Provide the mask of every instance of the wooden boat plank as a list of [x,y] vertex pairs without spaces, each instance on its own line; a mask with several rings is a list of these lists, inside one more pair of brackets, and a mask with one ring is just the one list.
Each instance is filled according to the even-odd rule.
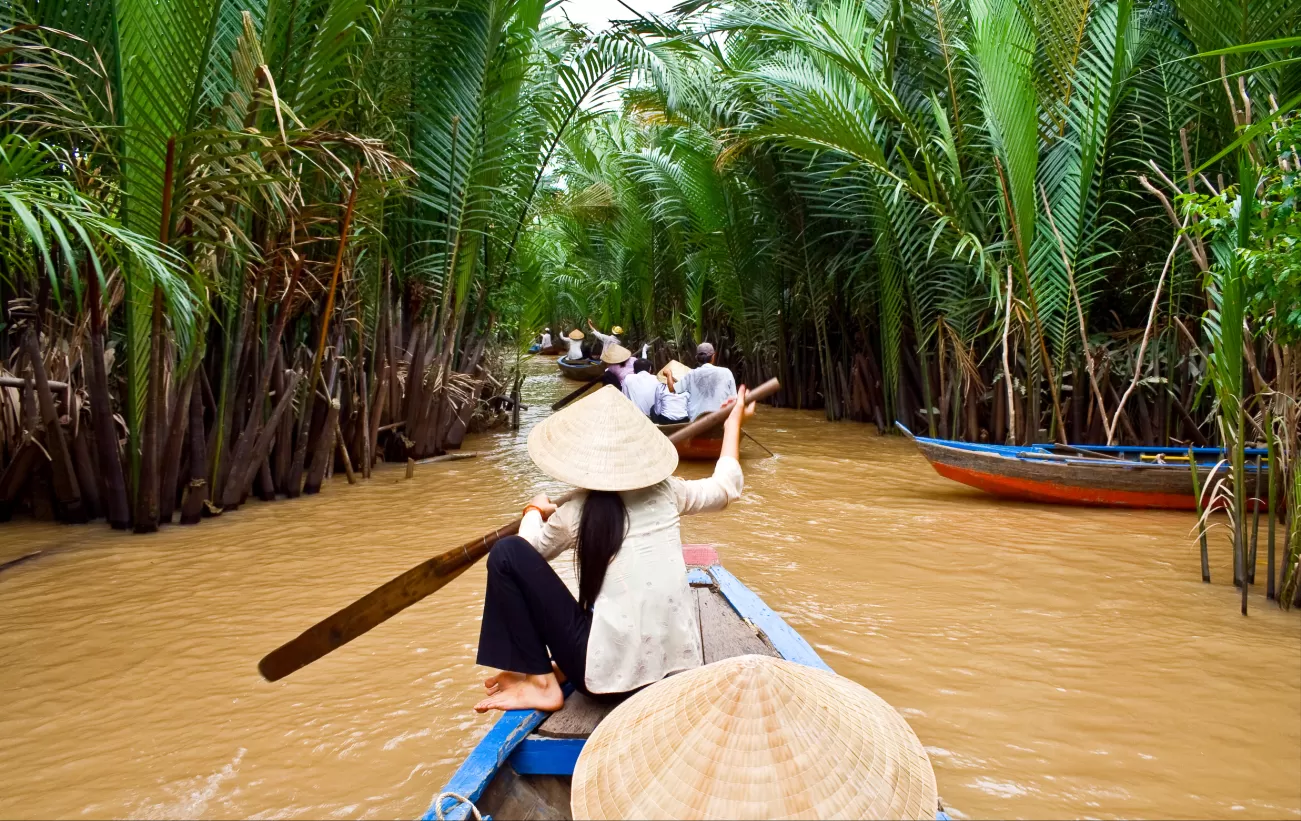
[[512,769],[519,775],[560,776],[571,777],[587,738],[556,738],[544,737],[534,734],[525,739],[516,749],[508,761]]
[[799,633],[788,624],[759,597],[722,566],[710,567],[710,573],[718,583],[719,590],[740,616],[758,628],[767,640],[782,658],[827,671],[834,672]]
[[597,701],[577,691],[567,698],[562,709],[550,715],[536,731],[536,735],[554,738],[587,738],[599,723],[618,704]]
[[570,778],[545,775],[534,775],[522,776],[509,765],[504,765],[497,777],[485,792],[481,803],[483,807],[492,807],[492,817],[506,819],[521,819],[525,821],[568,821],[573,818],[570,809]]
[[738,616],[722,595],[712,588],[696,588],[694,592],[697,599],[704,661],[707,664],[727,658],[752,654],[778,656],[777,652],[766,642],[755,633],[754,629]]

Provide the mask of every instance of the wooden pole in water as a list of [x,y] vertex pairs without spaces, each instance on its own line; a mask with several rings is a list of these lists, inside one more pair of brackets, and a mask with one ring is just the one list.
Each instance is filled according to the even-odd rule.
[[1266,590],[1267,599],[1276,599],[1275,562],[1275,539],[1277,511],[1276,484],[1275,478],[1276,468],[1276,444],[1271,413],[1267,407],[1265,414],[1265,426],[1267,441],[1267,463],[1268,471],[1266,479],[1268,484],[1267,529],[1267,560],[1268,564]]
[[1210,577],[1206,528],[1203,516],[1203,507],[1198,466],[1192,446],[1189,446],[1189,454],[1198,525],[1200,544],[1202,581],[1210,584]]
[[[265,656],[259,663],[259,671],[267,681],[276,681],[324,656],[382,623],[403,610],[442,588],[487,554],[499,539],[518,533],[523,516],[517,516],[512,522],[427,560],[392,579],[351,604],[327,617]],[[675,443],[692,438],[723,424],[732,411],[730,407],[705,415],[670,435],[669,440]],[[749,393],[750,400],[758,402],[773,395],[781,388],[777,379],[771,379]],[[571,492],[553,500],[558,507],[573,497]],[[408,460],[409,476],[415,461]]]
[[1255,477],[1253,497],[1253,517],[1246,573],[1249,583],[1254,584],[1255,578],[1261,495],[1261,459],[1258,455],[1255,460]]

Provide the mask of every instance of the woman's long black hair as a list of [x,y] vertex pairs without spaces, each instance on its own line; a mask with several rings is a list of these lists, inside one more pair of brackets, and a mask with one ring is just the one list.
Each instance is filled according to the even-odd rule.
[[620,549],[625,536],[627,525],[627,515],[625,506],[619,493],[607,491],[589,491],[582,509],[576,547],[576,560],[578,565],[579,605],[585,609],[591,609],[600,590],[609,565]]

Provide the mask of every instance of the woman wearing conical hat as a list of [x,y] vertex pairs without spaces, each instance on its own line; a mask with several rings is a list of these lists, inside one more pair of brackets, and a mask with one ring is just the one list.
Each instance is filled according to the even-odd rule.
[[[618,390],[607,386],[546,419],[532,430],[527,441],[530,457],[545,474],[582,489],[573,499],[558,508],[542,493],[529,502],[517,536],[501,539],[493,546],[487,562],[487,584],[477,663],[500,670],[485,681],[487,696],[475,706],[476,711],[520,709],[558,710],[565,700],[555,670],[583,692],[600,700],[621,697],[676,672],[700,665],[700,632],[682,555],[680,520],[682,515],[721,510],[742,494],[743,476],[739,461],[741,427],[754,412],[743,386],[725,426],[722,452],[711,477],[694,481],[672,477],[678,458],[672,443]],[[576,599],[547,561],[573,548],[579,588]]]
[[581,343],[584,338],[584,334],[579,329],[575,328],[567,335],[568,351],[564,358],[573,362],[578,362],[584,359]]

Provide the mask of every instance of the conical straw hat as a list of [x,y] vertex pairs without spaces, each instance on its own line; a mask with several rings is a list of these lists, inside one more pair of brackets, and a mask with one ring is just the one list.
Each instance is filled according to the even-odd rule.
[[618,344],[613,344],[606,347],[601,356],[601,361],[607,364],[620,364],[632,357],[631,352],[626,348]]
[[581,330],[575,328],[567,335],[569,339],[576,340],[582,340],[585,336]]
[[573,774],[571,808],[575,819],[779,819],[788,818],[935,819],[937,794],[933,770],[923,747],[901,715],[868,689],[833,673],[766,656],[749,655],[728,659],[670,677],[638,693],[608,714],[584,746]]
[[669,477],[677,467],[678,455],[672,443],[617,388],[607,385],[549,417],[533,428],[528,437],[528,452],[535,464],[548,475],[560,481],[589,490],[626,491],[652,486]]
[[658,377],[661,382],[667,382],[667,374],[671,373],[675,380],[679,380],[690,370],[685,365],[677,360],[671,360],[658,372]]

